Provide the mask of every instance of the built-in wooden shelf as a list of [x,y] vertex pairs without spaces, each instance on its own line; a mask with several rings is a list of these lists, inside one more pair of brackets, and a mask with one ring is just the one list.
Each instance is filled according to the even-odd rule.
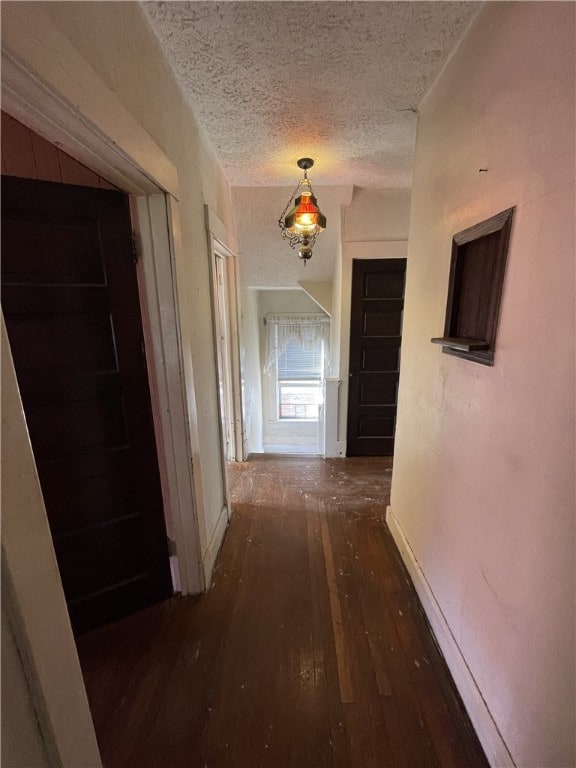
[[456,350],[466,352],[485,350],[489,348],[489,344],[487,340],[480,339],[458,338],[452,337],[441,337],[437,338],[432,338],[430,342]]
[[432,338],[432,342],[441,346],[443,353],[489,366],[494,364],[497,327],[501,301],[508,247],[514,209],[510,208],[492,217],[454,235],[444,331],[443,337]]

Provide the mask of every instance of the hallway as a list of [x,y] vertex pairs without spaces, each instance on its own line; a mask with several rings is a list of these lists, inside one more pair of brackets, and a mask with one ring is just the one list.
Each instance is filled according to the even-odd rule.
[[332,768],[473,768],[487,765],[423,618],[384,522],[391,477],[391,460],[376,458],[335,460],[263,457],[229,467],[234,514],[218,562],[211,591],[203,597],[173,599],[79,638],[78,646],[104,765],[108,768],[257,768]]

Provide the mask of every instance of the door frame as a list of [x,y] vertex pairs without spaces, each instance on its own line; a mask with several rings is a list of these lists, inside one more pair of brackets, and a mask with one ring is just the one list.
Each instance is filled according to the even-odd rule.
[[[356,396],[353,400],[351,395],[354,388],[353,378],[358,376],[357,385],[363,374],[362,370],[351,371],[350,359],[352,355],[352,350],[358,345],[362,347],[363,336],[362,332],[363,322],[356,322],[359,317],[356,310],[361,309],[357,303],[362,304],[362,286],[365,274],[364,268],[367,263],[372,264],[375,272],[380,268],[375,265],[383,265],[393,260],[397,265],[400,261],[403,266],[402,275],[404,279],[402,297],[393,300],[401,301],[399,338],[397,370],[388,373],[396,373],[399,377],[401,358],[402,323],[404,302],[407,261],[406,257],[400,258],[352,259],[350,264],[351,272],[351,289],[348,355],[348,387],[346,449],[346,456],[394,455],[392,453],[373,454],[370,452],[365,454],[361,452],[360,445],[362,441],[357,432],[358,420],[351,419],[351,411],[357,411],[370,410],[375,407],[393,407],[387,403],[360,404],[362,386],[355,388]],[[396,402],[394,416],[394,432],[391,439],[394,444],[397,403]],[[355,443],[354,452],[351,453],[351,441]],[[399,274],[387,271],[379,274]],[[379,370],[373,375],[383,374]],[[355,367],[360,364],[357,358]],[[367,344],[370,337],[366,336]],[[396,383],[396,395],[398,387]]]
[[[66,97],[77,98],[78,76],[55,83],[39,80],[32,67],[37,61],[19,60],[14,53],[2,48],[2,106],[5,111],[133,197],[132,211],[137,214],[137,228],[140,234],[141,257],[138,271],[144,302],[144,320],[149,317],[151,347],[148,351],[158,444],[166,449],[167,472],[163,472],[165,488],[164,493],[173,522],[175,548],[178,553],[179,586],[183,594],[196,594],[204,589],[204,577],[200,565],[197,507],[200,501],[192,470],[192,448],[185,427],[189,422],[194,442],[194,420],[188,418],[188,406],[184,368],[174,264],[177,253],[181,252],[177,170],[170,160],[126,110],[103,82],[99,80],[95,89],[95,73],[82,85],[93,90],[100,108],[88,117],[82,110],[82,104],[72,104]],[[77,64],[73,72],[82,74],[85,63],[72,48]],[[119,119],[110,121],[116,109]],[[71,51],[64,50],[68,60]],[[62,37],[54,29],[51,34]]]
[[[238,293],[239,283],[237,269],[237,257],[233,250],[224,243],[226,229],[214,213],[205,205],[205,214],[209,253],[214,335],[215,355],[218,365],[218,377],[227,375],[230,383],[231,413],[229,414],[233,432],[228,459],[224,447],[224,436],[222,433],[223,455],[223,466],[228,461],[245,461],[240,346],[240,303]],[[218,308],[219,300],[217,259],[224,261],[227,284],[227,304],[224,308],[229,319],[229,329],[222,329]],[[225,373],[220,370],[221,351],[220,347],[222,335],[226,336],[229,347],[229,370]],[[219,404],[221,415],[223,410],[219,392]]]
[[197,511],[198,497],[194,486],[191,445],[186,425],[193,420],[189,419],[183,370],[183,362],[174,258],[179,246],[174,239],[174,222],[178,221],[178,210],[170,196],[160,193],[131,197],[137,251],[141,256],[137,263],[137,274],[140,290],[145,342],[149,372],[152,406],[157,442],[174,587],[183,594],[196,594],[204,589],[204,574],[201,565]]
[[346,242],[342,243],[341,280],[340,291],[341,301],[339,356],[338,424],[336,448],[336,455],[340,457],[346,456],[348,409],[351,307],[352,291],[352,260],[372,259],[407,258],[407,240],[385,240],[387,241]]
[[236,461],[236,455],[233,382],[232,383],[232,358],[230,304],[229,297],[230,289],[229,280],[228,259],[220,254],[215,246],[214,253],[215,267],[212,284],[215,303],[213,308],[215,317],[214,328],[218,362],[220,404],[224,449],[224,461]]
[[[183,350],[180,331],[175,261],[183,253],[180,235],[178,175],[175,165],[51,21],[41,6],[22,23],[9,7],[3,11],[3,28],[11,42],[2,46],[2,109],[131,196],[137,216],[142,259],[139,271],[144,306],[143,321],[149,320],[149,349],[150,380],[159,448],[163,445],[164,488],[173,525],[181,592],[200,593],[205,586],[200,554],[197,509],[202,503],[201,490],[192,470],[192,453],[200,444],[195,416],[194,382],[189,350]],[[3,578],[10,584],[12,620],[18,628],[18,646],[31,694],[31,699],[45,743],[49,745],[49,764],[97,766],[101,764],[69,620],[62,608],[63,596],[58,574],[48,557],[35,560],[39,570],[32,575],[24,565],[18,526],[3,519],[3,530],[17,532],[3,538]],[[35,521],[31,528],[47,552],[53,552],[41,494],[32,490],[37,479],[34,471],[29,478],[31,500],[27,513]],[[54,607],[48,622],[38,619],[38,597],[42,591],[45,606]],[[84,733],[84,746],[78,745],[77,733]],[[56,680],[52,670],[60,670]]]

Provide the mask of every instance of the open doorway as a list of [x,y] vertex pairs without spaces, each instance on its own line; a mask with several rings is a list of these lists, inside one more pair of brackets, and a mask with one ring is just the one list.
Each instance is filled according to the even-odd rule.
[[218,379],[218,393],[223,461],[223,466],[229,461],[243,461],[243,430],[240,361],[239,329],[236,260],[236,255],[208,230],[211,262],[212,296],[214,323],[214,334]]
[[[36,58],[38,39],[58,39],[47,16],[41,14],[16,33],[17,50],[2,50],[3,108],[24,127],[38,135],[22,144],[23,158],[41,181],[52,171],[81,173],[81,178],[57,180],[87,186],[86,175],[95,177],[101,190],[110,186],[99,182],[100,175],[128,195],[138,215],[140,260],[136,266],[140,295],[150,331],[147,348],[156,437],[163,436],[167,471],[164,491],[174,528],[174,537],[181,591],[186,594],[203,591],[205,579],[199,554],[198,508],[202,508],[201,487],[191,472],[192,445],[198,445],[198,430],[191,407],[195,403],[193,386],[186,388],[185,370],[193,383],[188,347],[183,343],[174,262],[181,262],[182,244],[180,233],[178,171],[168,157],[70,45],[58,60],[58,45]],[[8,343],[3,326],[3,420],[3,517],[2,524],[3,586],[9,591],[8,620],[16,628],[13,636],[31,696],[30,707],[40,714],[38,724],[52,764],[101,765],[46,515]],[[35,154],[39,136],[53,144],[49,163],[38,163]],[[18,175],[7,163],[17,155],[3,152],[2,171],[8,175]],[[60,164],[59,151],[68,153],[68,160]],[[166,531],[161,538],[166,546]]]
[[171,596],[172,590],[160,474],[153,422],[135,265],[128,197],[119,191],[57,182],[2,176],[2,304],[16,372],[70,617],[76,634]]
[[261,384],[262,399],[263,453],[317,455],[321,448],[320,432],[323,401],[323,382],[328,362],[329,318],[303,290],[258,290],[259,341],[262,373]]

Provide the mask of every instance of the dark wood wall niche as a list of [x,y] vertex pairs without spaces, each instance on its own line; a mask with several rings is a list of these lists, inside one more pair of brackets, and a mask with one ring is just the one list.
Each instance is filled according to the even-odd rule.
[[445,353],[490,366],[494,364],[495,343],[513,214],[515,209],[510,208],[480,223],[458,233],[453,237],[451,267],[444,333],[444,337],[431,339],[432,343],[441,344]]

